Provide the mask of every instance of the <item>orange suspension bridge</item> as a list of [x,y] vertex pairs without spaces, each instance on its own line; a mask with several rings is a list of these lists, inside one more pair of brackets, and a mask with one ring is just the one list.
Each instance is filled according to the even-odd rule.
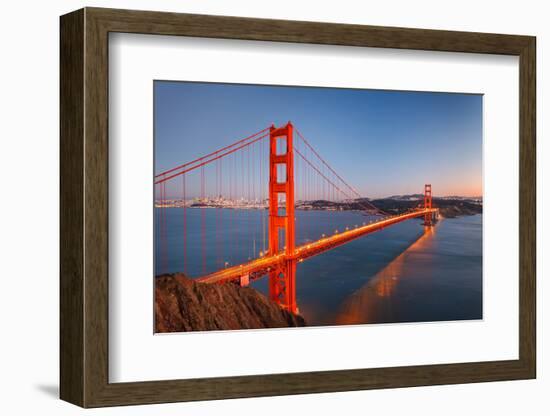
[[[187,275],[188,243],[200,244],[202,268],[200,273],[195,277],[197,281],[214,284],[232,281],[246,286],[252,280],[267,276],[269,280],[269,297],[282,307],[292,312],[297,312],[296,295],[296,268],[298,263],[376,231],[413,218],[424,218],[424,226],[432,226],[438,215],[438,209],[433,207],[431,185],[425,185],[423,202],[417,207],[399,215],[390,215],[376,207],[343,179],[319,154],[299,131],[290,122],[282,127],[271,126],[190,162],[175,167],[155,175],[157,251],[156,261],[168,271],[169,219],[165,212],[168,207],[182,207],[181,231],[183,239],[183,270]],[[331,232],[318,235],[302,235],[302,241],[297,241],[297,229],[300,225],[295,209],[310,210],[320,208],[336,215],[343,205],[348,209],[361,210],[373,219],[339,229],[336,222]],[[261,210],[261,230],[248,230],[253,238],[223,239],[221,235],[227,222],[235,229],[236,214],[231,213],[235,208]],[[224,259],[224,245],[231,245],[233,249],[242,249],[247,242],[253,242],[248,254],[232,264]],[[190,231],[188,208],[200,208],[200,230]],[[213,230],[207,230],[206,217],[207,208],[216,208]],[[239,235],[253,226],[253,221],[237,223]],[[213,247],[216,252],[213,268],[207,265],[207,254]],[[324,217],[323,225],[331,227],[331,220]],[[190,203],[188,195],[195,195]],[[222,214],[229,207],[229,214]]]

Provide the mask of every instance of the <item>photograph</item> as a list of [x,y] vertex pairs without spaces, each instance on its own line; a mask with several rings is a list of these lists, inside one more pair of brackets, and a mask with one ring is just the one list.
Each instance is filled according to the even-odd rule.
[[154,94],[154,210],[154,333],[158,333],[450,321],[483,320],[482,216],[483,208],[483,95],[454,92],[403,91],[275,85],[262,85],[154,80]]

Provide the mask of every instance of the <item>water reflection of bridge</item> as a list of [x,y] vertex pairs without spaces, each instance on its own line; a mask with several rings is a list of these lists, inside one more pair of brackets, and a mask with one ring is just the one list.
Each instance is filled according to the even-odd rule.
[[396,296],[398,286],[407,277],[405,273],[406,264],[411,258],[419,253],[425,254],[432,245],[437,227],[425,227],[424,232],[400,254],[374,276],[362,287],[353,293],[345,300],[336,316],[335,324],[362,324],[376,322],[394,322],[396,318],[393,305],[398,303]]

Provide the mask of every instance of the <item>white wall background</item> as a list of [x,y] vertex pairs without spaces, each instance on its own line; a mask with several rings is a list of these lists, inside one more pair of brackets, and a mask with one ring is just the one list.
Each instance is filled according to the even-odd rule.
[[549,334],[542,329],[549,312],[544,304],[550,297],[544,278],[543,244],[550,236],[549,225],[541,216],[550,203],[543,200],[543,185],[550,171],[542,166],[550,161],[550,146],[546,143],[543,128],[546,102],[550,100],[550,88],[545,64],[550,53],[550,29],[545,2],[531,0],[517,1],[479,1],[443,2],[434,0],[361,2],[349,0],[308,2],[296,0],[259,1],[235,0],[224,2],[213,0],[150,1],[145,0],[89,1],[54,0],[47,2],[20,1],[3,3],[0,21],[2,59],[0,65],[0,183],[2,194],[0,202],[0,275],[2,279],[0,301],[1,340],[0,345],[0,408],[3,414],[77,414],[83,410],[58,400],[58,178],[59,170],[58,125],[59,53],[58,16],[84,6],[96,6],[287,19],[536,35],[538,44],[538,213],[538,333],[539,363],[537,380],[298,396],[117,408],[87,411],[88,414],[200,415],[221,414],[249,414],[278,415],[282,412],[297,414],[308,412],[319,415],[340,413],[353,414],[402,414],[417,415],[514,414],[547,415],[550,407],[547,397],[550,386],[550,361],[544,356]]

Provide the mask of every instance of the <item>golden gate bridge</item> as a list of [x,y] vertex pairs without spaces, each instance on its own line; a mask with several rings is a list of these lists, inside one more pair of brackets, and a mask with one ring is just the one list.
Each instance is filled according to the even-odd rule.
[[[158,261],[167,269],[168,238],[167,231],[170,226],[165,210],[168,206],[174,206],[175,194],[179,193],[180,202],[178,206],[182,208],[183,272],[187,274],[188,252],[188,195],[190,191],[189,180],[195,178],[197,196],[192,206],[200,209],[200,237],[202,273],[194,277],[196,281],[213,284],[233,281],[245,287],[250,281],[267,276],[269,280],[269,298],[284,308],[296,314],[296,268],[298,263],[369,234],[413,218],[424,218],[424,226],[433,226],[439,211],[432,204],[431,184],[425,184],[423,201],[416,207],[398,215],[391,215],[379,209],[344,180],[312,146],[292,123],[279,127],[271,126],[206,155],[157,174],[154,181],[158,212],[156,219]],[[255,236],[248,240],[253,242],[252,256],[232,265],[223,258],[223,249],[218,250],[213,271],[207,272],[206,254],[212,244],[207,236],[205,210],[213,204],[215,209],[246,207],[267,211],[267,219],[262,212],[262,243],[256,242],[257,230],[249,230]],[[339,230],[335,227],[331,235],[324,234],[308,237],[300,245],[296,237],[298,224],[295,207],[313,209],[312,200],[327,210],[337,212],[343,203],[377,217],[376,219]],[[225,218],[216,212],[214,240],[218,240],[226,222],[235,220],[232,214]],[[234,246],[241,241],[231,241]]]

